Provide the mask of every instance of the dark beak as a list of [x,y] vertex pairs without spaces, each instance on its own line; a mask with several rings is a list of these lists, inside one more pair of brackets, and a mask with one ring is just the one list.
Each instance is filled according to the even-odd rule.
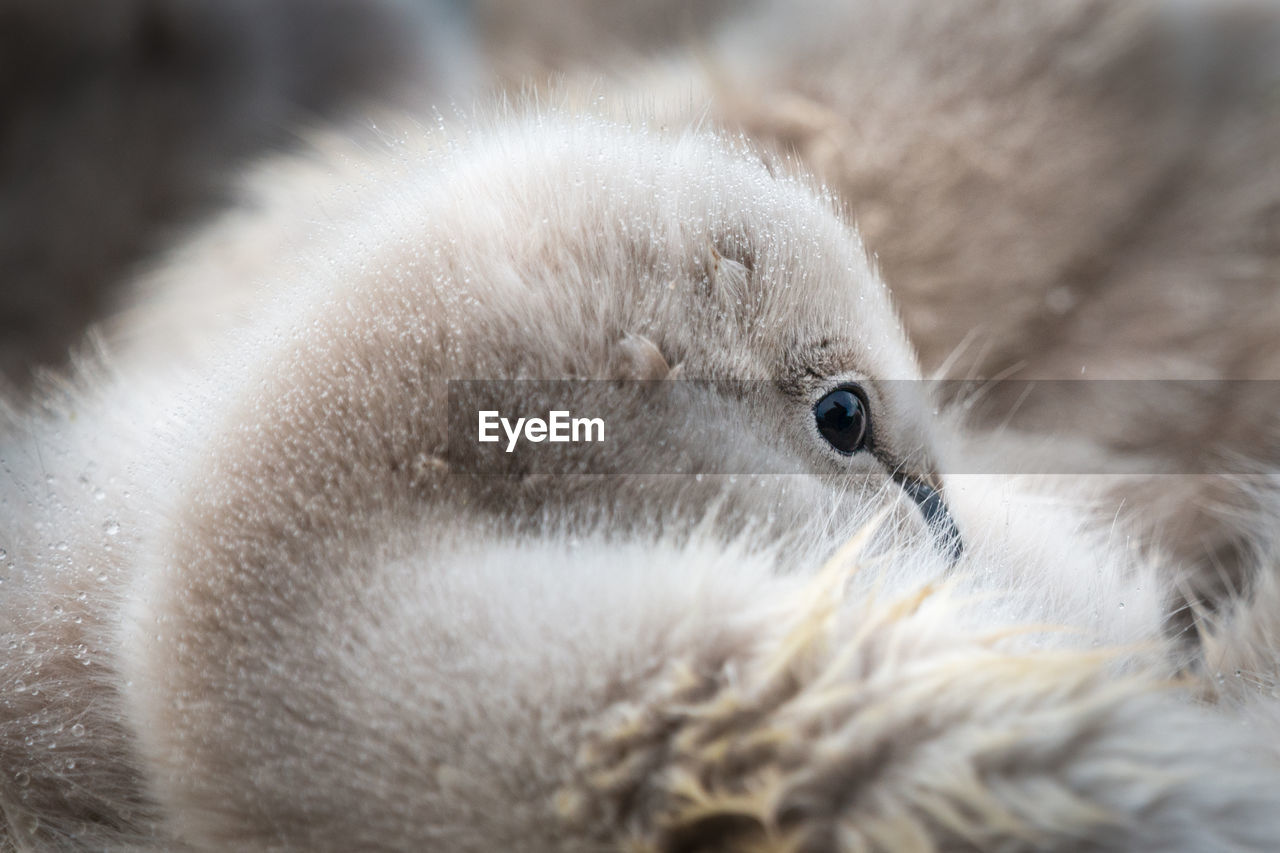
[[958,562],[963,553],[963,542],[959,531],[938,489],[921,479],[896,470],[892,477],[918,506],[928,527],[936,538],[939,546],[948,557],[953,565]]

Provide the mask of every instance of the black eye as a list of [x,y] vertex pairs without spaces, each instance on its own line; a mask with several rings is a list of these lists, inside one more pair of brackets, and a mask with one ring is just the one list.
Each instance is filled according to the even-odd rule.
[[864,448],[869,430],[869,413],[865,399],[857,388],[841,387],[823,396],[814,407],[814,414],[817,427],[822,436],[838,451],[845,454],[852,454]]

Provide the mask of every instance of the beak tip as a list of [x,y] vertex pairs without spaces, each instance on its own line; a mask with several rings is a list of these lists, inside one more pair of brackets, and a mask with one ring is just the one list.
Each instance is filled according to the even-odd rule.
[[928,527],[937,539],[938,545],[948,556],[952,566],[958,563],[964,552],[963,540],[959,530],[945,503],[940,491],[922,479],[906,476],[895,475],[895,479],[918,506]]

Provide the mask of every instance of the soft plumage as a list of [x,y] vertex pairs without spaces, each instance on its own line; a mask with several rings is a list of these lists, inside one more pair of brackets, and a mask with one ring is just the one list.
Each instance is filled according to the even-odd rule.
[[[143,274],[91,361],[4,416],[0,453],[0,846],[21,850],[956,850],[1269,850],[1280,831],[1274,617],[1267,514],[1250,519],[1254,589],[1178,623],[1188,565],[1149,543],[1151,521],[1181,517],[1115,498],[1143,494],[1145,479],[954,473],[1016,470],[1065,452],[1060,438],[997,428],[928,396],[908,334],[920,334],[905,273],[906,331],[847,211],[858,195],[810,151],[801,162],[712,125],[695,95],[670,96],[664,63],[653,67],[657,105],[566,87],[533,103],[432,122],[380,116],[375,134],[316,133],[302,155],[265,161],[246,180],[242,202]],[[615,441],[577,449],[548,473],[533,446],[495,457],[500,475],[468,469],[465,380],[506,380],[479,391],[544,410],[559,379],[590,380],[580,400],[600,407]],[[857,386],[871,411],[872,444],[847,458],[833,451],[814,424],[814,402],[841,386]],[[939,490],[964,544],[958,560],[908,496],[912,484]],[[1070,451],[1105,464],[1123,455],[1106,437],[1084,433]],[[803,175],[817,167],[834,190]]]

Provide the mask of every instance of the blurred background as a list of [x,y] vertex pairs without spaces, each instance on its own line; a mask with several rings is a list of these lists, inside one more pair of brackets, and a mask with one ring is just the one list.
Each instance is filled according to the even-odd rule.
[[116,286],[139,264],[227,201],[235,169],[265,150],[287,148],[301,127],[338,117],[366,98],[393,100],[425,85],[438,94],[459,90],[475,72],[469,11],[445,0],[115,0],[0,0],[0,374],[22,389],[39,366],[61,366],[89,323],[111,308]]

